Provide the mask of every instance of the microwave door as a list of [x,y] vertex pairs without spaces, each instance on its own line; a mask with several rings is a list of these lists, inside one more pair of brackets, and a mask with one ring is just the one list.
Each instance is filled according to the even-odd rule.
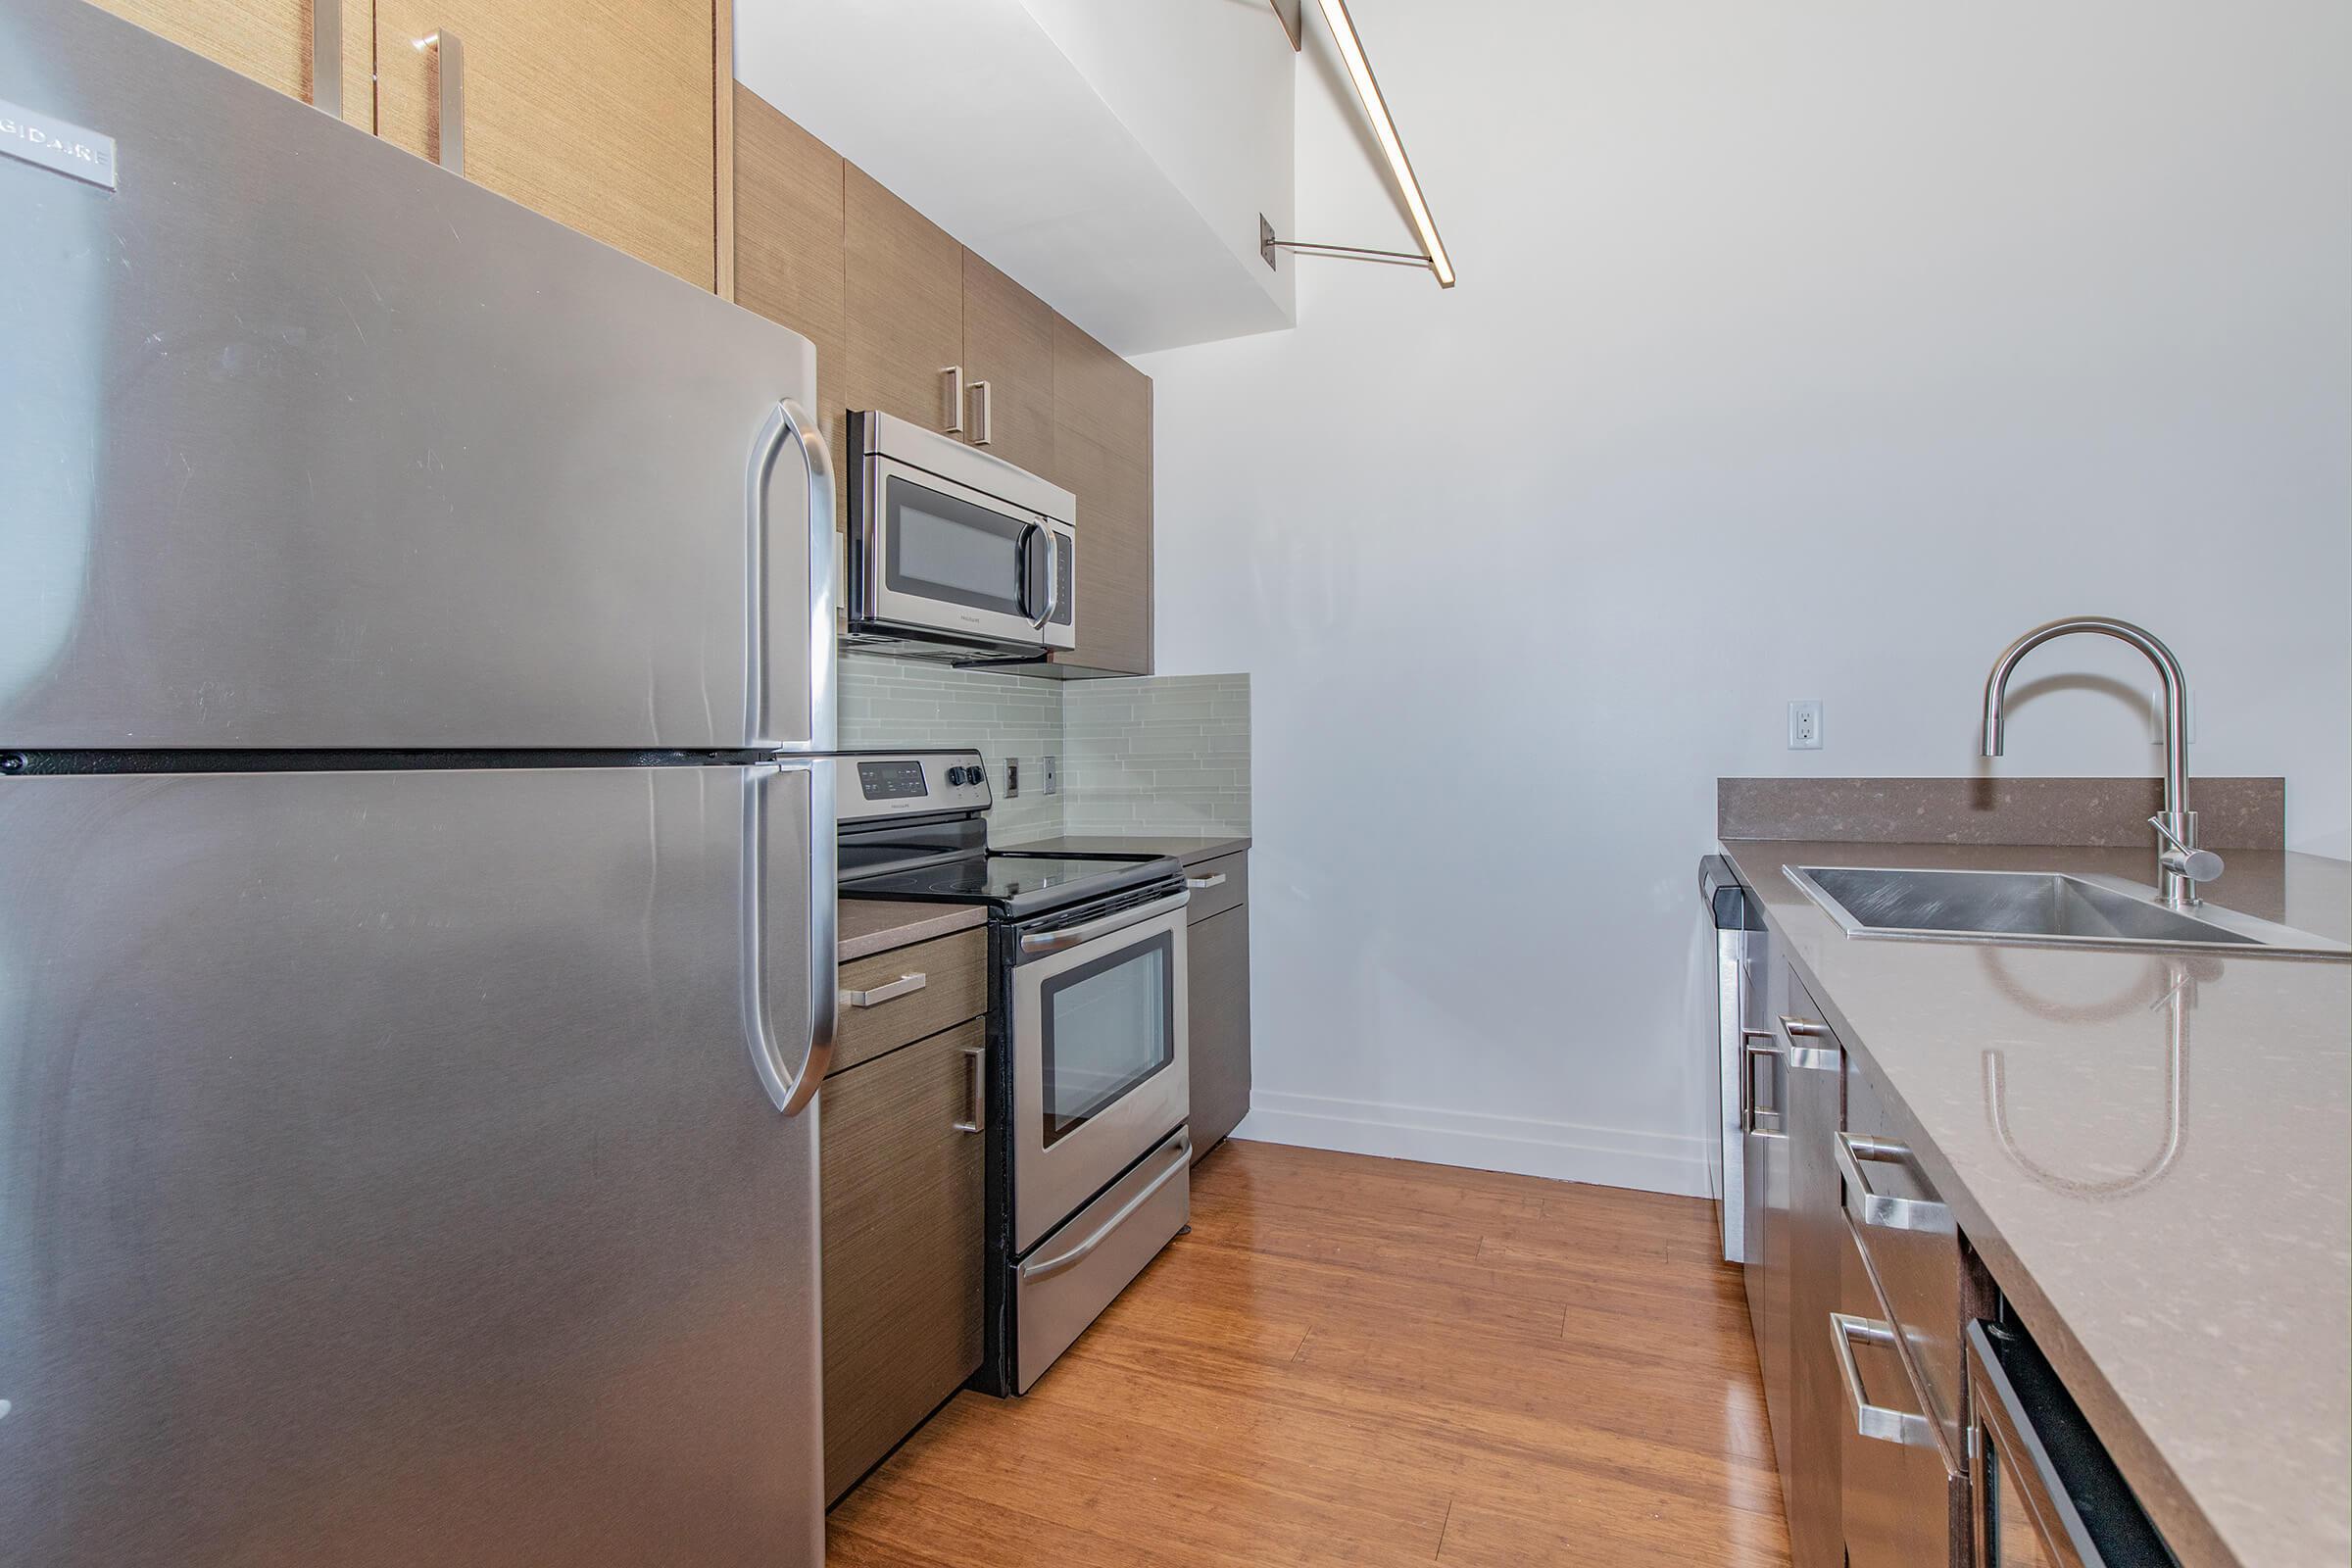
[[[890,629],[1022,648],[1050,645],[1041,626],[1056,609],[1055,551],[1044,540],[1051,524],[949,480],[876,457],[863,585],[867,624]],[[1070,548],[1065,534],[1057,549]]]

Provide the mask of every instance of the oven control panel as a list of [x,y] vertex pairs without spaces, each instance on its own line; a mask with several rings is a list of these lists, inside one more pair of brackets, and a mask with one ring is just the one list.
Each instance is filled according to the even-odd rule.
[[836,816],[842,822],[987,808],[992,803],[987,767],[978,751],[892,752],[842,753],[836,755]]

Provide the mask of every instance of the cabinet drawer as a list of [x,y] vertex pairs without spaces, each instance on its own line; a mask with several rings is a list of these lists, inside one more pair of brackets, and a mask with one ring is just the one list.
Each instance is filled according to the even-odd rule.
[[987,929],[976,928],[856,960],[840,967],[838,984],[842,995],[830,1072],[837,1073],[902,1046],[984,1013],[987,1006]]
[[1247,901],[1248,881],[1248,852],[1244,851],[1185,867],[1191,898],[1187,912],[1189,923],[1196,923],[1243,905]]
[[1846,1084],[1848,1133],[1841,1138],[1838,1156],[1843,1180],[1845,1209],[1860,1250],[1905,1356],[1921,1384],[1929,1414],[1944,1435],[1947,1453],[1960,1453],[1963,1379],[1960,1334],[1968,1304],[1960,1248],[1953,1217],[1898,1135],[1885,1098],[1849,1054]]

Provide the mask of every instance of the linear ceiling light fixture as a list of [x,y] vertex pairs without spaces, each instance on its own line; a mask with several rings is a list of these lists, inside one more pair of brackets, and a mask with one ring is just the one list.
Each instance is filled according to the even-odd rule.
[[[1345,0],[1317,0],[1350,80],[1375,134],[1423,248],[1420,253],[1375,250],[1359,247],[1279,240],[1261,216],[1260,253],[1271,267],[1274,251],[1286,249],[1302,254],[1428,268],[1443,289],[1454,286],[1455,275],[1419,184],[1374,76]],[[1296,48],[1302,46],[1302,37],[1296,29],[1282,0],[1272,1]]]

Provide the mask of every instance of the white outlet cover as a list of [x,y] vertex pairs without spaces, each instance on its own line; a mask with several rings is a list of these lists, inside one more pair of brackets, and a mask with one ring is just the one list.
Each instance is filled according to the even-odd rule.
[[1821,700],[1791,700],[1788,705],[1788,747],[1791,750],[1817,750],[1823,747],[1823,704]]

